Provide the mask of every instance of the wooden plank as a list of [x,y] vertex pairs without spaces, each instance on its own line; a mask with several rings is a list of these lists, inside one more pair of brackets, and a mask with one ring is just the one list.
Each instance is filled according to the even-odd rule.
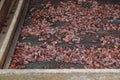
[[29,4],[29,0],[26,0],[25,3],[25,5],[20,16],[21,16],[20,19],[19,23],[18,23],[16,31],[13,39],[11,43],[12,43],[9,51],[4,64],[3,67],[3,69],[8,69],[9,67],[10,62],[12,59],[12,57],[11,57],[13,54],[14,53],[17,41],[20,34],[21,28],[23,25],[25,18],[28,8]]
[[2,7],[5,1],[6,0],[1,0],[0,3],[0,11]]
[[[0,30],[0,49],[2,45],[7,32],[9,28],[9,26],[13,17],[14,13],[10,14],[11,10],[12,12],[16,11],[12,9],[17,6],[15,5],[15,3],[16,5],[18,0],[13,0],[13,1],[10,7],[6,16],[7,17],[9,17],[9,19],[6,19],[5,23],[2,23],[6,25],[5,26],[1,26],[0,28],[2,28],[2,30]],[[2,25],[1,23],[0,25]]]
[[9,9],[13,1],[14,0],[2,0],[0,4],[0,33],[1,31],[3,26],[6,20],[8,12],[9,12]]
[[44,69],[22,69],[17,70],[0,70],[1,74],[0,72],[0,76],[1,80],[120,80],[120,70],[114,69],[109,70],[111,69],[70,69],[72,70],[68,69],[61,69],[63,70],[59,69],[59,70],[54,69],[50,70]]
[[2,45],[0,49],[0,67],[1,69],[3,64],[9,49],[11,42],[12,39],[14,35],[16,27],[18,21],[20,16],[19,16],[22,9],[23,5],[25,1],[23,0],[19,0],[17,8],[15,12],[12,20],[10,26],[9,24],[9,28],[5,38]]

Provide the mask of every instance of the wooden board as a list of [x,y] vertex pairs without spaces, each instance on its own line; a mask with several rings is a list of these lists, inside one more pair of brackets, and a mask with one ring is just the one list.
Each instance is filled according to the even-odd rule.
[[76,70],[73,69],[71,70],[67,69],[69,70],[64,69],[60,70],[53,70],[33,69],[34,70],[28,69],[27,70],[25,69],[21,70],[21,69],[17,70],[0,70],[1,74],[0,72],[0,80],[120,80],[120,70],[110,70],[106,69],[108,70],[102,70],[104,69],[101,70],[87,69],[88,70],[84,69],[85,70],[81,69],[82,70],[78,69],[80,70],[76,69],[78,70],[74,69]]
[[8,18],[7,16],[10,9],[10,7],[12,4],[14,0],[1,0],[0,5],[0,33],[2,30],[2,26],[3,28],[4,24]]
[[[18,1],[15,12],[14,13],[13,15],[12,13],[12,19],[11,17],[10,24],[6,27],[9,27],[3,40],[2,39],[2,44],[0,48],[0,68],[2,68],[2,66],[6,57],[11,44],[11,42],[13,38],[15,31],[17,23],[19,20],[20,15],[24,4],[25,0],[16,0],[14,1]],[[0,42],[1,42],[1,41],[0,40]]]

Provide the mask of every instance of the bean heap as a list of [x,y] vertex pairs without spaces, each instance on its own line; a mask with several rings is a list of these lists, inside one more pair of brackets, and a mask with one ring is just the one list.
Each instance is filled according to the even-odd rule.
[[101,4],[96,1],[92,0],[70,0],[66,2],[61,1],[59,5],[57,6],[53,6],[50,2],[50,1],[46,4],[40,4],[44,7],[41,9],[33,7],[32,7],[29,12],[30,12],[30,17],[26,18],[25,22],[29,22],[29,25],[24,25],[22,28],[21,34],[20,35],[20,39],[24,40],[30,37],[31,36],[33,36],[37,38],[38,42],[42,42],[39,44],[34,45],[30,42],[21,42],[18,40],[17,44],[16,49],[13,56],[12,55],[12,60],[9,68],[15,69],[14,68],[18,69],[25,68],[24,64],[30,64],[28,63],[47,61],[56,60],[54,61],[59,62],[74,63],[80,65],[84,65],[84,68],[93,69],[105,69],[103,68],[115,69],[120,68],[120,16],[120,5],[116,4]]

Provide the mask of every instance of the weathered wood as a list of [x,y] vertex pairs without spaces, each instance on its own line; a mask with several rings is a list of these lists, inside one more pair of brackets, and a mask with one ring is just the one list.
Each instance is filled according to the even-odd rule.
[[0,9],[0,33],[1,31],[7,17],[7,15],[9,11],[9,9],[13,1],[14,0],[1,0],[1,3],[0,6],[1,4]]
[[[19,20],[20,15],[22,10],[23,5],[25,1],[23,0],[15,0],[19,2],[18,3],[15,13],[14,12],[13,17],[11,21],[10,25],[8,25],[9,28],[4,39],[2,43],[2,45],[0,49],[0,68],[2,68],[2,66],[6,57],[11,44],[11,42],[13,38],[15,32],[16,26]],[[10,0],[10,1],[11,1],[12,0]]]
[[14,53],[17,42],[18,38],[20,34],[21,29],[24,22],[25,18],[28,8],[29,4],[29,0],[26,0],[24,5],[23,8],[23,9],[20,15],[20,21],[18,22],[16,30],[12,41],[11,44],[9,51],[3,66],[3,69],[8,69],[10,64],[10,62],[12,59],[12,57],[11,57]]
[[66,69],[60,70],[50,70],[36,69],[32,70],[26,69],[28,70],[0,70],[1,74],[0,72],[0,80],[120,80],[120,70],[113,70],[115,69],[111,70],[107,69],[108,70],[104,69],[105,70],[101,69],[103,70],[99,69],[98,70],[90,69],[77,69],[73,70],[75,69],[71,70],[67,69],[66,71]]

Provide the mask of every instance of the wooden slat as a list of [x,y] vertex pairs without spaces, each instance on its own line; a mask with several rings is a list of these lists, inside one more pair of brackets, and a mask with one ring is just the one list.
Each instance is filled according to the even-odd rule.
[[114,69],[109,70],[111,69],[61,69],[63,70],[59,69],[60,70],[54,69],[48,69],[50,70],[46,69],[21,69],[23,70],[19,69],[17,70],[0,70],[0,78],[1,78],[0,80],[120,80],[120,70]]
[[[0,49],[0,68],[2,68],[2,66],[6,57],[7,54],[10,46],[11,44],[12,39],[15,32],[16,26],[20,16],[19,16],[22,9],[23,5],[25,1],[26,0],[19,0],[19,2],[17,8],[15,12],[12,20],[10,26],[9,24],[9,28],[4,40],[2,45]],[[12,0],[10,0],[10,1],[11,1]]]
[[8,11],[9,13],[9,9],[13,1],[14,0],[2,0],[0,4],[0,33],[2,29],[2,28],[7,17]]
[[12,57],[11,57],[14,53],[17,42],[18,39],[21,31],[21,29],[23,26],[23,25],[25,18],[28,8],[29,4],[29,0],[26,0],[21,14],[20,17],[21,15],[19,23],[17,24],[17,28],[13,39],[11,43],[11,45],[7,56],[3,66],[3,69],[8,69],[11,61],[12,59]]

